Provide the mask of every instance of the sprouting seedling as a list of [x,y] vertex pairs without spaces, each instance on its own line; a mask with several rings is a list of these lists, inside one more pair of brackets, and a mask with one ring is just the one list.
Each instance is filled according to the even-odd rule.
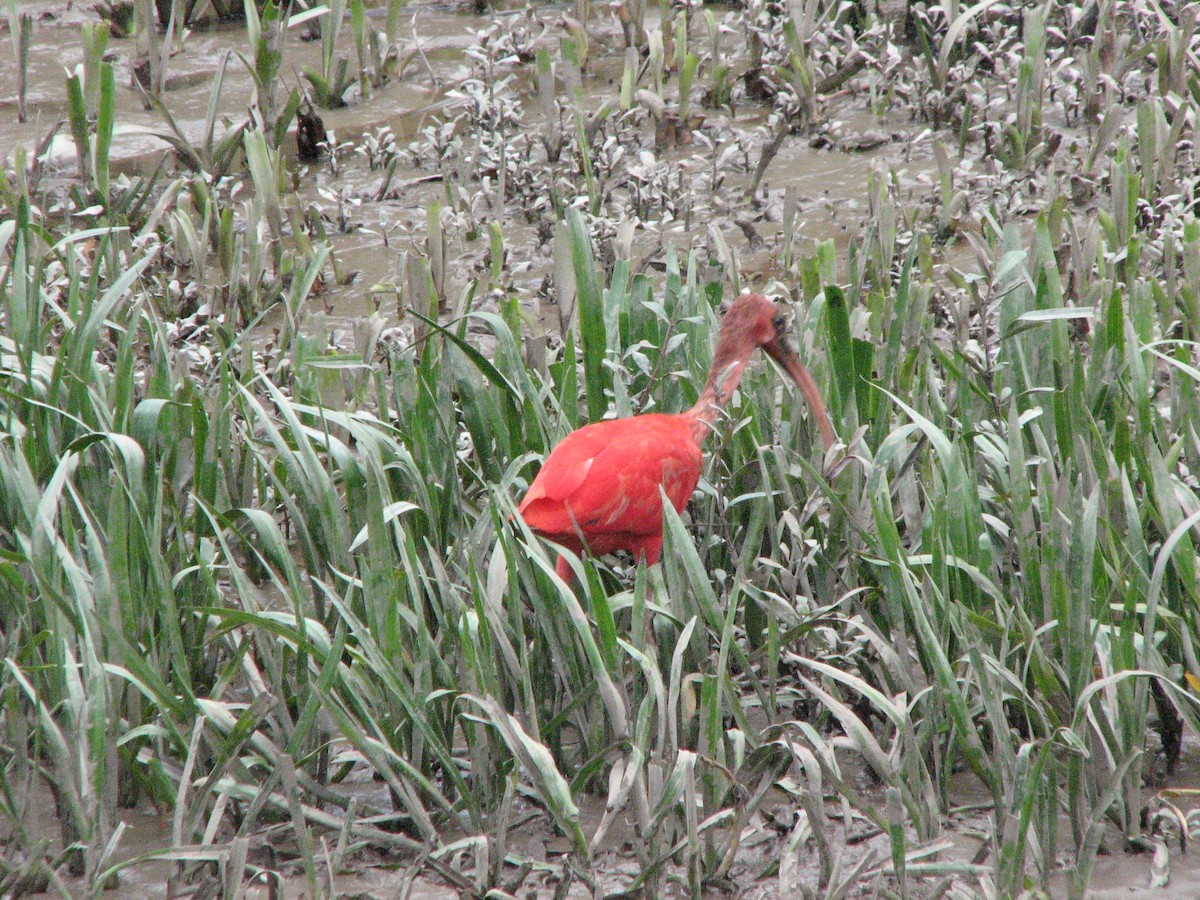
[[560,113],[555,90],[555,66],[549,52],[540,47],[536,52],[535,59],[537,88],[542,114],[541,130],[540,137],[549,163],[556,163],[561,156],[564,140]]
[[429,275],[429,285],[431,292],[431,309],[440,308],[446,301],[447,257],[447,239],[441,204],[435,202],[426,208],[426,222],[427,228],[426,247]]
[[243,139],[247,163],[254,189],[253,203],[268,226],[273,247],[277,257],[281,251],[279,247],[283,231],[283,208],[280,186],[283,175],[283,164],[281,155],[277,149],[270,147],[263,132],[254,130],[245,132]]
[[934,142],[934,154],[938,170],[939,197],[940,201],[937,217],[939,236],[948,237],[954,229],[956,221],[966,207],[968,198],[967,193],[961,189],[956,191],[954,184],[954,171],[944,144],[940,139]]
[[673,67],[677,72],[681,70],[685,59],[689,51],[688,41],[689,27],[689,17],[688,12],[685,8],[674,17],[674,30],[672,43]]
[[593,153],[586,126],[582,80],[582,69],[579,45],[573,37],[563,37],[560,41],[562,72],[572,103],[572,109],[576,125],[576,134],[581,163],[589,198],[589,209],[593,215],[599,211],[601,199],[593,165]]
[[19,12],[16,0],[8,0],[8,18],[17,72],[18,121],[25,122],[27,115],[26,103],[28,67],[33,26],[32,14],[28,12]]
[[89,119],[94,120],[98,110],[100,95],[100,69],[107,46],[109,35],[109,25],[103,22],[84,22],[80,32],[84,51],[83,66],[84,108]]
[[582,71],[587,71],[590,54],[590,39],[588,28],[590,17],[590,0],[573,0],[574,11],[573,22],[569,19],[564,22],[579,45],[579,63]]
[[95,136],[93,141],[93,125],[87,114],[82,66],[67,77],[68,119],[78,158],[79,178],[91,189],[96,191],[101,201],[107,204],[109,183],[109,156],[114,124],[114,77],[111,63],[102,63],[97,73],[98,91],[98,107],[94,129]]
[[308,67],[303,72],[312,87],[313,102],[319,107],[327,109],[345,106],[344,94],[354,82],[354,78],[348,75],[348,59],[338,54],[338,45],[343,19],[346,13],[348,0],[329,0],[329,5],[315,8],[312,12],[318,14],[321,34],[321,66],[319,71]]
[[389,125],[384,125],[376,128],[374,133],[365,133],[355,151],[366,158],[371,171],[388,167],[396,157],[399,152],[394,133]]
[[690,109],[690,97],[692,84],[700,61],[698,56],[694,53],[688,52],[685,57],[679,73],[679,115],[681,127],[687,128]]
[[624,55],[624,62],[619,99],[619,106],[622,112],[627,111],[632,108],[635,89],[641,66],[641,62],[636,47],[631,46],[626,48]]
[[708,49],[710,85],[704,97],[704,105],[709,108],[716,109],[730,106],[732,99],[732,86],[729,65],[725,62],[721,49],[720,35],[721,27],[712,11],[704,10],[704,19],[709,41]]
[[503,228],[500,222],[493,221],[488,224],[489,238],[489,250],[490,264],[489,269],[490,281],[492,288],[502,288],[506,254]]
[[946,19],[950,23],[938,54],[935,69],[935,87],[944,92],[947,88],[951,61],[958,45],[976,18],[990,7],[996,4],[1000,0],[982,0],[960,13],[956,2],[945,4]]
[[245,0],[245,11],[247,35],[252,54],[251,59],[238,55],[252,76],[254,87],[251,119],[254,125],[268,135],[274,147],[281,146],[291,121],[299,108],[301,99],[299,91],[293,89],[281,110],[277,106],[275,87],[283,60],[282,44],[286,30],[323,13],[326,7],[320,7],[286,18],[273,0],[266,0],[260,16],[255,0]]
[[796,96],[802,121],[811,123],[816,117],[816,74],[812,59],[807,48],[806,40],[802,38],[794,20],[789,18],[783,24],[783,33],[788,51],[787,65],[783,70]]
[[341,172],[342,160],[346,153],[355,147],[353,143],[348,141],[339,142],[333,129],[327,129],[326,134],[326,139],[318,145],[326,152],[330,173],[335,178],[339,176]]
[[351,0],[349,9],[351,28],[359,69],[359,79],[360,98],[365,99],[369,98],[372,82],[375,76],[370,59],[370,48],[373,44],[372,33],[367,24],[363,3],[363,0]]
[[1016,129],[1013,143],[1020,146],[1020,158],[1023,166],[1030,150],[1040,139],[1046,56],[1046,27],[1050,6],[1043,6],[1028,12],[1024,18],[1024,53],[1018,65]]
[[1195,70],[1195,58],[1191,49],[1197,26],[1197,9],[1192,4],[1183,4],[1178,11],[1178,24],[1167,19],[1160,7],[1155,6],[1159,16],[1163,18],[1163,36],[1158,43],[1159,51],[1156,55],[1158,67],[1159,90],[1164,96],[1171,92],[1181,96],[1189,95],[1189,78]]
[[663,86],[665,75],[665,51],[663,33],[661,28],[653,28],[647,31],[648,61],[649,71],[651,76],[654,96],[661,101],[663,97]]

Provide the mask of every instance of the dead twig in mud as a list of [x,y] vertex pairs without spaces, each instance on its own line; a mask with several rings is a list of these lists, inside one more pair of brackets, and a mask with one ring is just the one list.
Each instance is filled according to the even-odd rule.
[[401,194],[406,190],[421,184],[443,181],[445,176],[441,173],[435,173],[414,178],[398,183],[395,187],[391,187],[391,176],[394,171],[395,166],[390,163],[379,188],[374,195],[374,200],[378,202],[387,199],[399,199]]
[[783,141],[789,130],[788,123],[781,118],[776,134],[764,146],[752,180],[745,193],[745,200],[754,201],[759,186],[770,164],[782,146]]
[[752,252],[760,250],[764,244],[763,239],[754,226],[752,222],[745,218],[737,218],[733,222],[741,231],[746,239],[749,248]]
[[866,55],[860,53],[846,61],[839,69],[817,83],[815,90],[818,97],[836,92],[848,81],[866,67],[868,60]]
[[441,83],[423,48],[422,43],[417,31],[417,15],[415,12],[412,18],[412,33],[414,41],[414,51],[417,53],[424,64],[427,72],[434,87],[440,87]]
[[433,851],[429,850],[424,853],[417,863],[410,867],[410,871],[419,872],[420,868],[426,866],[432,869],[449,884],[459,891],[471,893],[474,886],[471,880],[464,876],[451,866],[435,856]]

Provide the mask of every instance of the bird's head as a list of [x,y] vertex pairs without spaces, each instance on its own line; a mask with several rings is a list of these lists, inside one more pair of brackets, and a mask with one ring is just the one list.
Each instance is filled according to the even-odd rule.
[[772,347],[779,347],[790,351],[787,339],[790,318],[784,310],[762,294],[743,293],[730,304],[722,321],[721,334],[732,345],[751,350],[756,347],[761,347],[775,357]]
[[817,387],[789,340],[791,316],[779,306],[761,294],[745,293],[736,298],[726,312],[718,341],[714,370],[718,371],[735,360],[744,361],[756,347],[762,348],[795,382],[807,400],[818,422],[827,449],[836,442],[836,436]]

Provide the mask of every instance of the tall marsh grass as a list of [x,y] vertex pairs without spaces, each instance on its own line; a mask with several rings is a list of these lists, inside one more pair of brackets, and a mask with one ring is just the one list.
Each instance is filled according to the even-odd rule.
[[[664,564],[652,569],[609,559],[576,559],[574,587],[555,576],[554,555],[513,513],[540,460],[569,429],[604,416],[687,409],[703,382],[729,280],[696,251],[670,252],[652,276],[618,253],[604,263],[590,232],[605,197],[592,173],[581,89],[587,54],[565,38],[560,59],[539,56],[546,153],[564,142],[552,102],[554,67],[571,73],[583,187],[558,224],[558,275],[576,294],[561,345],[542,366],[526,365],[523,310],[512,296],[486,311],[446,276],[447,240],[439,205],[429,207],[427,258],[408,260],[419,339],[368,358],[328,352],[304,333],[302,308],[330,262],[330,246],[287,211],[288,167],[270,84],[255,79],[262,118],[215,137],[216,79],[204,142],[165,186],[118,184],[109,171],[113,69],[97,59],[97,85],[68,76],[71,118],[88,225],[45,215],[22,156],[0,182],[0,641],[0,810],[7,827],[0,891],[102,889],[151,857],[172,862],[180,884],[210,878],[229,894],[293,871],[311,895],[334,893],[333,872],[355,851],[400,852],[466,896],[513,896],[536,871],[566,890],[578,879],[597,895],[687,896],[769,875],[791,889],[806,858],[817,862],[805,892],[829,897],[870,882],[891,895],[1017,896],[1030,889],[1084,896],[1100,849],[1147,841],[1147,787],[1170,778],[1183,730],[1195,728],[1200,603],[1196,553],[1200,226],[1191,207],[1167,214],[1154,202],[1184,179],[1180,116],[1197,114],[1195,92],[1142,99],[1129,129],[1098,127],[1084,153],[1104,178],[1092,211],[1052,192],[1024,219],[984,208],[971,239],[979,271],[934,268],[934,242],[951,234],[961,208],[942,146],[943,214],[917,227],[882,174],[870,182],[871,221],[847,250],[786,246],[795,340],[827,397],[844,445],[823,456],[804,406],[765,361],[756,363],[712,439],[699,488],[682,516],[667,510]],[[1041,63],[1022,57],[1007,158],[1014,168],[1045,161]],[[179,337],[178,277],[211,281],[213,340],[198,349]],[[945,87],[982,5],[945,11],[944,45],[929,47],[929,64]],[[165,849],[130,860],[122,817],[138,805],[165,811]],[[249,15],[258,76],[278,70],[281,12],[271,3]],[[976,797],[973,854],[953,853],[945,836],[966,795]],[[788,33],[790,76],[809,116],[816,70]],[[245,163],[254,197],[236,203],[217,177]],[[1162,44],[1163,86],[1183,85],[1183,47]],[[611,863],[613,833],[627,822],[637,836],[619,873]],[[1031,53],[1048,41],[1047,6],[1023,23]],[[273,357],[254,330],[270,315],[281,321]],[[493,285],[511,235],[493,221]],[[683,33],[673,38],[688,81],[699,63]],[[49,796],[56,833],[29,812]],[[558,835],[548,855],[530,851],[530,835]],[[774,849],[770,864],[744,851],[762,840]],[[828,8],[804,4],[812,29]],[[258,852],[267,832],[286,850]],[[336,36],[342,3],[322,23]]]

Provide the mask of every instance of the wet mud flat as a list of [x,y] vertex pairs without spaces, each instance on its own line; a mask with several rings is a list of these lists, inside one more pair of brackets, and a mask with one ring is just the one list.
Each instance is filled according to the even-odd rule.
[[[564,31],[565,6],[510,7],[482,17],[463,7],[416,3],[406,8],[400,54],[408,61],[404,71],[361,101],[351,88],[345,108],[317,111],[335,148],[316,163],[297,163],[294,204],[321,211],[344,284],[331,283],[311,305],[340,344],[350,343],[353,324],[382,306],[391,326],[403,313],[385,300],[398,296],[399,254],[405,249],[424,252],[427,207],[436,202],[444,207],[453,296],[491,266],[479,222],[493,217],[505,221],[505,284],[532,308],[556,302],[543,284],[554,275],[553,245],[539,219],[521,213],[519,201],[502,201],[475,182],[468,168],[450,185],[441,173],[431,172],[424,132],[460,118],[467,101],[456,87],[472,74],[466,52],[484,33],[503,33],[516,19],[530,20],[518,33],[539,35],[522,45],[523,53],[553,46]],[[634,109],[632,130],[621,133],[621,153],[641,157],[633,180],[644,193],[631,237],[642,251],[639,270],[661,270],[667,253],[685,254],[714,227],[727,248],[719,248],[754,284],[785,276],[778,262],[827,239],[843,247],[869,210],[868,180],[889,173],[915,205],[930,191],[933,170],[932,133],[900,113],[871,114],[849,93],[829,101],[819,136],[792,135],[774,152],[753,197],[747,193],[761,159],[767,126],[763,106],[747,103],[705,113],[697,129],[667,136],[653,115]],[[57,123],[63,123],[47,149],[48,169],[61,179],[46,192],[60,196],[74,180],[77,160],[67,121],[63,66],[82,57],[78,26],[96,15],[62,3],[40,2],[29,76],[30,118],[6,132],[0,150],[7,159],[18,141],[33,152]],[[168,63],[164,101],[185,134],[199,140],[204,128],[214,77],[223,72],[217,123],[238,121],[251,99],[252,81],[235,54],[246,55],[244,26],[208,23],[195,26]],[[111,152],[113,171],[147,177],[172,158],[164,117],[144,105],[128,77],[119,79],[116,126]],[[611,102],[621,76],[618,22],[599,16],[590,28],[598,46],[583,85],[586,108],[596,110]],[[283,80],[304,86],[298,72],[319,65],[320,47],[298,28],[288,33]],[[510,70],[498,69],[515,101],[533,109],[540,104],[532,78],[510,61]],[[108,55],[122,77],[132,70],[133,41],[110,39]],[[549,308],[539,316],[547,329],[558,331],[558,311]],[[0,77],[14,84],[12,58],[0,58]],[[382,158],[388,152],[400,157],[384,179]],[[389,145],[374,159],[364,149],[383,140]],[[0,98],[0,108],[15,111],[15,98]],[[296,153],[294,126],[284,151]],[[717,246],[709,254],[722,267]]]

